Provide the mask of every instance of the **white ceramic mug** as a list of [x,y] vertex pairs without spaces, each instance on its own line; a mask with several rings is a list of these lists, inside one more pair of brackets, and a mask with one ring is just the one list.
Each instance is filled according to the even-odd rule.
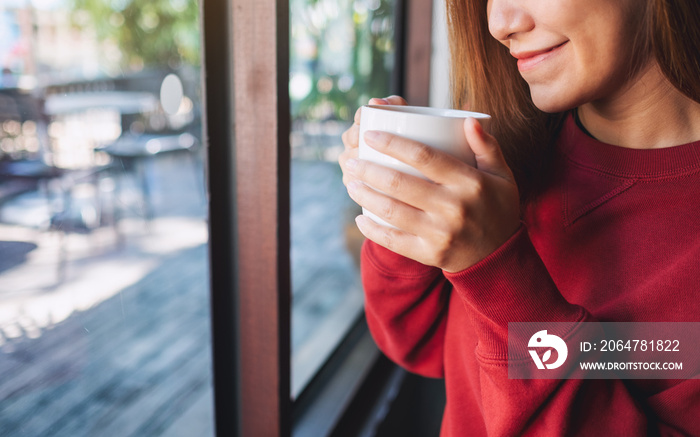
[[[471,117],[477,119],[488,132],[491,118],[486,114],[459,110],[409,106],[379,105],[367,105],[362,107],[361,114],[359,140],[359,158],[386,166],[418,177],[427,178],[414,168],[394,158],[381,153],[368,146],[364,139],[365,132],[373,130],[386,132],[410,139],[447,152],[470,165],[475,165],[474,155],[466,140],[464,133],[464,118]],[[385,221],[363,208],[363,214],[383,225],[393,227]]]

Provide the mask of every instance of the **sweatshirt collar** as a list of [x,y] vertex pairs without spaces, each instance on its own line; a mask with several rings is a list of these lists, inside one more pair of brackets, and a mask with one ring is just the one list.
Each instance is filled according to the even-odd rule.
[[566,157],[582,166],[620,177],[640,179],[671,176],[700,170],[700,141],[661,149],[634,149],[606,144],[586,134],[576,123],[573,114],[569,113],[566,118],[558,143],[560,148]]

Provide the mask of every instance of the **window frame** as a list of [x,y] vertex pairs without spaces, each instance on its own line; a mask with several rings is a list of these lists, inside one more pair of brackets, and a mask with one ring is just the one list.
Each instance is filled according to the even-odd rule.
[[[338,393],[345,393],[345,399],[329,418],[323,435],[343,435],[341,424],[367,422],[373,416],[371,409],[387,396],[386,386],[400,383],[402,372],[381,355],[372,342],[364,320],[360,320],[298,401],[296,410],[290,398],[291,363],[290,326],[291,319],[290,240],[290,110],[288,89],[289,71],[289,2],[285,0],[201,0],[201,12],[203,57],[202,82],[206,112],[203,116],[208,158],[207,176],[209,197],[212,338],[216,434],[223,436],[288,436],[293,434],[293,420],[318,416],[318,399],[338,399]],[[432,22],[432,1],[398,0],[397,94],[402,94],[414,105],[428,105]],[[349,380],[350,390],[346,384],[339,391],[337,383]]]

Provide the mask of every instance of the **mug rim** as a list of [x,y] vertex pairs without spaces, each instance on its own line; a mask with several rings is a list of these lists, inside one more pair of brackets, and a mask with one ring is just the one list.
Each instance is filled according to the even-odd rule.
[[439,118],[450,118],[461,119],[469,117],[483,120],[492,118],[489,114],[448,108],[438,108],[418,106],[400,105],[362,105],[364,107],[402,113],[405,114]]

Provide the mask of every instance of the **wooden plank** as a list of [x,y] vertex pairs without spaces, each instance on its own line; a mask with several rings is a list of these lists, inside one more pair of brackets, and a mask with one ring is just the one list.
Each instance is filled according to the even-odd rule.
[[196,401],[174,422],[169,427],[162,435],[172,437],[214,436],[213,426],[214,422],[212,403],[212,390],[209,386],[208,389],[201,393]]
[[288,2],[277,0],[233,0],[233,75],[235,119],[236,193],[237,205],[238,275],[240,387],[241,393],[240,417],[243,436],[284,436],[290,434],[290,374],[289,315],[290,295],[289,272],[289,146],[288,53]]
[[[16,359],[6,361],[12,364],[2,368],[2,374],[7,376],[0,383],[0,399],[7,399],[18,393],[24,393],[44,384],[54,368],[59,369],[69,363],[80,365],[79,357],[85,357],[83,364],[87,363],[86,348],[90,342],[89,361],[98,362],[116,351],[135,347],[134,340],[153,334],[160,334],[170,326],[177,330],[177,320],[172,320],[172,314],[179,314],[181,324],[185,315],[198,310],[206,309],[206,304],[194,305],[204,293],[201,281],[206,275],[206,264],[203,260],[198,263],[191,262],[204,252],[202,248],[198,248],[178,260],[172,260],[167,269],[150,275],[137,285],[129,288],[105,303],[84,313],[79,313],[52,329],[44,331],[43,335],[37,339],[17,346],[19,350],[11,355]],[[170,270],[178,272],[179,287],[165,286],[163,277],[171,275]],[[123,302],[134,301],[137,306],[126,313],[122,313]],[[194,264],[200,265],[193,270]]]
[[[140,427],[131,434],[121,433],[117,437],[127,435],[131,437],[152,436],[160,435],[165,436],[173,436],[165,431],[169,429],[177,430],[178,434],[186,436],[199,436],[203,434],[187,433],[170,424],[177,424],[177,420],[191,405],[193,400],[207,392],[211,393],[211,384],[207,374],[200,371],[208,364],[205,357],[198,356],[191,360],[178,372],[183,378],[172,378],[168,386],[168,397],[154,397],[149,401],[158,402],[154,406],[153,414],[149,415]],[[190,428],[208,429],[207,422],[188,424]],[[148,399],[143,399],[142,406],[148,406]],[[205,408],[210,410],[211,404],[211,398]],[[138,408],[135,404],[134,409]]]
[[[146,394],[150,391],[161,393],[168,384],[163,381],[161,386],[158,381],[176,377],[178,366],[182,365],[183,360],[199,355],[209,360],[208,349],[201,346],[207,339],[207,322],[203,319],[199,321],[199,327],[176,319],[172,329],[154,331],[158,335],[152,335],[142,339],[132,338],[134,344],[137,349],[137,358],[132,358],[130,363],[119,362],[119,352],[123,349],[114,349],[115,353],[94,361],[71,380],[65,382],[53,388],[44,388],[39,399],[33,399],[29,405],[18,401],[5,417],[15,419],[15,425],[30,435],[76,435],[65,430],[76,424],[91,425],[100,419],[101,415],[110,412],[119,413],[120,408]],[[200,337],[185,336],[182,340],[177,338],[177,331],[181,334],[188,332],[200,332]],[[47,358],[33,365],[39,368],[52,357]],[[13,409],[19,409],[24,415],[13,413]],[[203,368],[201,373],[206,374],[208,369]],[[163,401],[167,403],[167,397],[163,397]],[[149,414],[149,410],[142,413]]]
[[[171,299],[152,293],[138,293],[138,290],[124,290],[120,295],[101,306],[90,310],[85,314],[77,314],[49,330],[45,330],[42,336],[35,340],[18,345],[19,351],[11,355],[22,357],[12,361],[12,365],[2,369],[3,374],[7,376],[0,384],[0,399],[7,399],[15,395],[39,388],[46,382],[47,377],[69,362],[80,367],[87,363],[87,343],[92,344],[89,351],[90,361],[99,362],[109,353],[135,346],[132,341],[149,333],[161,332],[163,322],[170,322],[177,327],[169,318],[159,319],[158,314],[179,314],[188,308],[176,299]],[[127,318],[121,315],[122,300],[126,298],[127,302],[131,299],[141,299],[141,304],[156,310],[143,315],[129,314]],[[168,289],[162,286],[158,289]],[[81,363],[80,357],[85,358]]]
[[[149,355],[133,369],[127,369],[117,373],[112,379],[88,392],[83,400],[73,404],[73,408],[65,415],[51,425],[42,433],[36,435],[62,435],[66,436],[79,435],[87,429],[94,433],[101,430],[104,435],[108,429],[112,435],[126,435],[111,424],[123,414],[128,414],[127,421],[132,421],[142,427],[147,425],[163,406],[169,404],[176,388],[180,383],[201,385],[200,380],[207,376],[203,373],[197,378],[185,378],[178,382],[178,375],[187,376],[186,366],[194,360],[201,369],[207,358],[206,354],[196,354],[200,340],[194,341],[177,343]],[[148,410],[135,410],[129,407],[138,403],[151,409]],[[149,395],[155,392],[157,403],[148,405]],[[159,435],[155,433],[142,435]]]
[[[164,407],[155,405],[149,410],[143,403],[144,398],[160,399],[163,404],[171,402],[168,390],[181,383],[190,386],[210,377],[209,330],[205,300],[201,299],[203,281],[206,276],[206,264],[203,257],[204,248],[200,247],[168,263],[138,285],[124,291],[130,304],[129,319],[122,319],[120,315],[120,295],[101,305],[71,319],[75,324],[90,327],[89,345],[84,342],[80,351],[86,356],[85,366],[73,375],[74,381],[68,380],[15,399],[5,399],[2,411],[2,435],[12,435],[21,431],[29,435],[76,435],[87,427],[96,426],[104,433],[109,433],[118,417],[128,415],[123,419],[135,425],[143,425],[151,422],[153,413]],[[64,324],[44,333],[49,345],[59,337],[64,337],[59,350],[49,349],[50,353],[31,347],[37,353],[24,364],[31,369],[29,380],[53,379],[51,365],[55,360],[54,352],[77,351],[69,340],[76,333],[72,327]],[[195,358],[198,363],[194,372],[181,372],[180,368]],[[128,406],[141,402],[140,417]],[[161,416],[161,426],[167,426],[166,420],[175,421],[174,417]],[[112,319],[120,320],[122,325],[113,327],[106,322]],[[179,280],[173,285],[167,285],[168,279],[177,276]],[[58,331],[68,327],[67,335]],[[183,400],[181,408],[187,408]]]
[[405,38],[405,65],[397,67],[404,70],[404,96],[410,105],[429,106],[430,76],[432,21],[433,0],[409,0],[407,6],[407,10]]

